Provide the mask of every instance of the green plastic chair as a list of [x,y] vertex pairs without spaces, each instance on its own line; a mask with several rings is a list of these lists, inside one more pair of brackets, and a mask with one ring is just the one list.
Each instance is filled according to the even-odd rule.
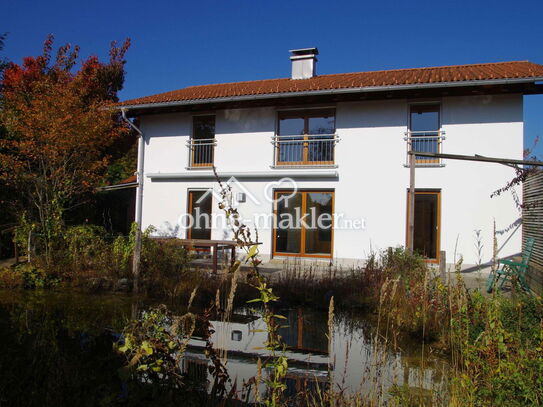
[[522,259],[519,263],[512,260],[502,259],[498,261],[498,265],[501,265],[501,269],[496,270],[496,272],[489,275],[487,282],[487,292],[491,293],[495,286],[499,285],[500,290],[508,277],[512,282],[514,278],[520,285],[523,290],[529,292],[530,290],[526,281],[526,273],[528,268],[528,264],[532,254],[535,242],[535,238],[528,238],[525,245],[522,255]]

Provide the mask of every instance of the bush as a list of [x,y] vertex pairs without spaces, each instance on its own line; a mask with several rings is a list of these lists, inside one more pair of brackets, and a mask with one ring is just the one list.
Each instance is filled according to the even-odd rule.
[[7,267],[0,269],[0,288],[11,288],[9,289],[22,288],[24,285],[24,281],[21,273],[15,271],[15,269],[10,267]]
[[58,285],[58,279],[54,276],[49,274],[43,269],[35,266],[34,264],[24,263],[13,267],[4,268],[0,270],[0,288],[22,288],[31,289],[48,288]]
[[[132,261],[137,226],[133,224],[129,236],[111,235],[103,227],[85,224],[65,228],[60,234],[59,241],[54,244],[55,248],[47,259],[41,252],[32,255],[32,267],[21,272],[3,272],[0,276],[0,287],[18,287],[23,286],[29,288],[50,286],[54,282],[60,281],[96,290],[114,287],[119,279],[132,277]],[[178,239],[157,239],[150,237],[155,229],[150,226],[142,235],[142,249],[140,269],[141,283],[161,295],[175,291],[180,282],[186,280],[187,266],[190,259],[189,253],[179,243]],[[34,248],[39,247],[39,239],[36,235]]]
[[62,259],[67,260],[68,266],[68,273],[75,273],[91,269],[109,269],[111,265],[111,248],[107,241],[107,232],[103,227],[92,225],[78,225],[67,228],[64,234],[65,248],[57,255]]
[[470,320],[466,330],[457,332],[457,337],[462,341],[458,366],[459,373],[453,381],[453,400],[457,400],[460,405],[465,399],[472,405],[516,406],[539,405],[543,403],[543,305],[541,299],[523,295],[515,298],[506,298],[502,296],[496,296],[490,299],[485,299],[481,296],[473,296],[465,316]]

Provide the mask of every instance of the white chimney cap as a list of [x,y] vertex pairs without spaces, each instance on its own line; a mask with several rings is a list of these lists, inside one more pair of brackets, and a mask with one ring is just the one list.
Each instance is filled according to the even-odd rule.
[[319,53],[318,48],[314,47],[310,48],[305,48],[289,50],[290,53],[292,53],[292,56],[311,55],[318,55]]
[[290,50],[291,55],[290,58],[292,62],[292,72],[291,79],[308,79],[316,76],[316,64],[317,60],[316,55],[320,54],[315,46],[314,48],[306,48]]

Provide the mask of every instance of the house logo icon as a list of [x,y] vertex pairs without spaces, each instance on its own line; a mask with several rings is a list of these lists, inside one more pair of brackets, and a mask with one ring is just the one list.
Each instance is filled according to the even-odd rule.
[[[263,193],[265,200],[272,203],[285,201],[285,207],[288,207],[289,199],[295,195],[298,190],[297,183],[291,178],[285,177],[275,181],[268,182],[263,189]],[[228,187],[241,193],[256,205],[261,205],[260,200],[241,182],[232,175],[225,183]],[[217,190],[213,189],[209,189],[195,202],[199,204],[203,203],[211,195],[216,201],[221,201],[223,198]],[[284,189],[290,191],[290,194],[282,194],[276,199],[274,196],[274,190],[278,189]],[[238,199],[238,203],[242,202]]]

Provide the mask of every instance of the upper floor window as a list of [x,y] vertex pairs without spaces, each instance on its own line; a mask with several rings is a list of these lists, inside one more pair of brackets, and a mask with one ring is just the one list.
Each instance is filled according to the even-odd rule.
[[274,138],[275,152],[275,161],[276,165],[329,165],[334,164],[334,149],[337,138],[335,132],[335,111],[329,109],[325,110],[279,112],[277,134]]
[[208,167],[213,166],[214,158],[214,148],[216,144],[215,135],[215,116],[211,115],[205,116],[193,116],[193,126],[192,135],[188,143],[190,155],[190,167]]
[[[441,146],[444,132],[441,131],[440,116],[440,104],[414,104],[410,105],[409,124],[409,129],[406,136],[408,144],[408,149],[416,152],[441,153]],[[416,155],[416,165],[433,164],[440,164],[440,158],[420,156]]]

